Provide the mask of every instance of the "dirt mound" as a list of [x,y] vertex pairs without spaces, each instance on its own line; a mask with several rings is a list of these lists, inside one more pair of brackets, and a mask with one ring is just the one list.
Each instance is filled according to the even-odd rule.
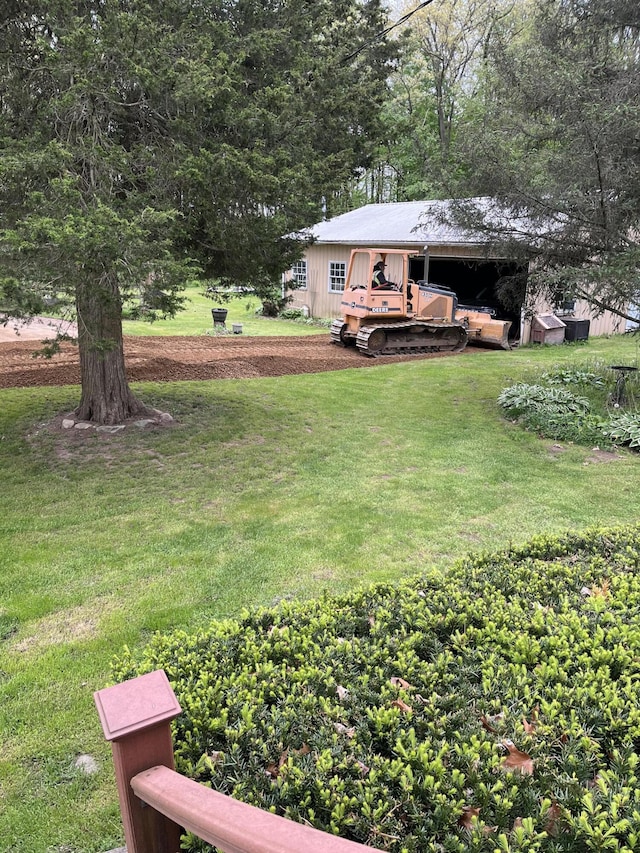
[[[328,333],[313,336],[285,337],[198,336],[190,337],[125,337],[125,355],[128,378],[132,381],[166,381],[264,377],[323,372],[351,368],[371,367],[376,364],[443,356],[433,355],[384,357],[378,360],[367,358],[354,349],[347,349],[331,344]],[[77,345],[63,343],[60,352],[49,359],[33,356],[37,345],[32,341],[0,343],[0,388],[69,385],[81,383]]]

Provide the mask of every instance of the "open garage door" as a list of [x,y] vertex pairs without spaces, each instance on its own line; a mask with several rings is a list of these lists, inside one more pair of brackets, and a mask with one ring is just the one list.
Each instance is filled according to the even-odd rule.
[[504,261],[492,261],[452,258],[442,258],[431,256],[428,263],[428,273],[425,277],[425,265],[423,257],[415,257],[410,260],[410,277],[416,280],[427,278],[429,283],[445,286],[455,292],[461,305],[466,305],[477,308],[485,307],[495,311],[496,319],[511,320],[509,339],[513,341],[520,339],[521,310],[525,299],[526,289],[526,270],[515,263]]

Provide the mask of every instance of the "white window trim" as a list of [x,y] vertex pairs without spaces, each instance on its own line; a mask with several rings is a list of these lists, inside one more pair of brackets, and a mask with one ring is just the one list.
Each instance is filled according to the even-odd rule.
[[308,284],[308,264],[306,259],[302,259],[296,262],[295,262],[292,268],[292,274],[293,280],[297,285],[296,290],[307,290]]
[[[346,285],[346,280],[347,264],[343,261],[329,261],[328,268],[328,293],[343,293]],[[334,280],[340,278],[342,279],[342,287],[335,287]],[[340,277],[336,274],[339,268],[341,268],[342,275]]]

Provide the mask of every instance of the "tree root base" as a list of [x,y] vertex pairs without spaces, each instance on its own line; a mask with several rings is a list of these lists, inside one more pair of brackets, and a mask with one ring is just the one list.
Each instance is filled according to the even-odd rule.
[[60,425],[63,430],[83,431],[94,430],[103,433],[115,434],[126,429],[142,429],[161,426],[162,427],[171,425],[175,423],[174,419],[169,413],[142,406],[142,410],[131,416],[123,419],[117,423],[99,423],[78,417],[78,410],[62,417]]

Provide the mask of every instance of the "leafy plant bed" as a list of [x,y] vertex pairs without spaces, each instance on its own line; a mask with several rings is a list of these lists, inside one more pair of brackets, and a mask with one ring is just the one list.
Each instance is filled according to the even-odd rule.
[[[526,546],[460,560],[445,577],[428,573],[400,586],[380,585],[343,596],[246,612],[239,621],[218,622],[199,634],[157,635],[138,659],[127,650],[113,667],[119,681],[162,666],[170,678],[184,712],[175,723],[176,760],[179,771],[237,798],[340,835],[389,851],[554,851],[637,851],[640,847],[640,786],[638,782],[640,731],[639,526],[533,539]],[[185,850],[209,849],[196,839],[187,836]]]
[[612,446],[625,444],[636,451],[640,446],[640,415],[637,411],[637,402],[640,386],[637,377],[623,380],[624,397],[622,406],[619,398],[621,394],[619,370],[600,361],[585,365],[563,366],[540,374],[533,383],[522,382],[503,389],[498,398],[499,405],[523,427],[548,438],[586,445]]

